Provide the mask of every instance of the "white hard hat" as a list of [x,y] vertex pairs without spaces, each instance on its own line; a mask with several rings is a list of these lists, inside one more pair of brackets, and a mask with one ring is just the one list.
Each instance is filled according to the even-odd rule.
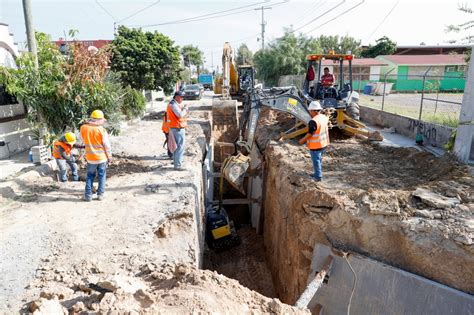
[[308,110],[312,110],[316,111],[318,110],[322,110],[321,104],[317,101],[313,101],[309,104],[308,109]]

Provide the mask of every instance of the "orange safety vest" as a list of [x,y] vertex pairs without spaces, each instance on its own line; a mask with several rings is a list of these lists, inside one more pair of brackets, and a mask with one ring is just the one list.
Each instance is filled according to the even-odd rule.
[[171,104],[172,103],[168,104],[166,115],[167,117],[168,128],[183,128],[187,127],[187,118],[181,117],[183,118],[180,118],[173,112]]
[[328,128],[329,118],[325,115],[319,114],[311,119],[317,123],[317,129],[307,141],[307,147],[311,150],[315,150],[324,148],[329,145],[329,133]]
[[165,112],[163,119],[162,127],[162,131],[167,134],[169,133],[169,125],[167,119],[167,113]]
[[100,162],[98,163],[106,162],[110,153],[110,147],[108,143],[108,136],[107,132],[104,127],[88,124],[83,124],[80,129],[80,133],[83,140],[85,146],[86,156],[86,160],[92,162]]
[[62,147],[64,150],[66,155],[68,156],[70,155],[72,150],[72,146],[68,144],[58,140],[56,140],[53,144],[53,152],[52,154],[54,158],[59,159],[63,159],[60,152],[59,147]]

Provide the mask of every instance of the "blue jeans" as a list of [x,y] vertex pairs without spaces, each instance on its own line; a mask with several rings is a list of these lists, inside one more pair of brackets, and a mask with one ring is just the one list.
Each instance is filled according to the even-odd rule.
[[67,168],[66,163],[70,166],[74,182],[79,180],[78,171],[78,167],[76,163],[75,162],[71,162],[64,159],[56,159],[57,164],[59,169],[60,177],[60,181],[65,182],[68,180],[67,175]]
[[177,149],[176,150],[173,154],[174,168],[176,169],[181,167],[183,162],[184,151],[185,141],[185,130],[184,128],[180,129],[176,128],[170,128],[171,132],[172,132],[175,139],[177,145]]
[[95,177],[98,176],[98,183],[97,195],[103,195],[105,191],[106,174],[107,164],[106,162],[98,164],[93,164],[87,163],[87,174],[85,190],[85,198],[90,199],[92,196],[92,188]]
[[313,165],[314,171],[313,177],[318,180],[322,180],[322,159],[325,149],[324,147],[323,149],[315,150],[310,150],[310,153]]

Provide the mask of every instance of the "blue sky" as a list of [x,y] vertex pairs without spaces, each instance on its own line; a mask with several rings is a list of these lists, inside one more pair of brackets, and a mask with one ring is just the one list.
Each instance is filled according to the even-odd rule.
[[[464,3],[453,0],[310,0],[270,1],[260,0],[250,1],[208,0],[182,1],[163,0],[122,23],[129,26],[155,24],[198,16],[224,10],[255,4],[254,7],[244,8],[246,12],[218,18],[188,23],[146,27],[145,30],[156,30],[170,37],[179,45],[191,44],[199,46],[205,53],[207,67],[219,65],[221,51],[224,41],[230,41],[235,49],[242,42],[246,42],[253,51],[260,48],[261,12],[253,9],[263,5],[273,7],[265,12],[266,28],[265,43],[282,34],[284,27],[297,28],[310,23],[299,30],[312,36],[327,35],[349,35],[361,40],[363,44],[374,43],[375,39],[385,35],[402,45],[418,44],[422,42],[429,44],[442,44],[457,35],[446,34],[444,30],[447,24],[465,21],[469,16],[457,10],[458,4]],[[97,0],[110,14],[106,13],[94,0],[32,0],[35,28],[51,35],[54,40],[64,36],[64,32],[70,29],[78,29],[80,39],[112,39],[114,20],[118,21],[156,2],[156,0],[139,1],[121,0]],[[21,0],[0,0],[0,22],[9,24],[17,42],[26,41]],[[336,6],[338,7],[312,22],[308,22]],[[357,8],[350,9],[361,2]]]

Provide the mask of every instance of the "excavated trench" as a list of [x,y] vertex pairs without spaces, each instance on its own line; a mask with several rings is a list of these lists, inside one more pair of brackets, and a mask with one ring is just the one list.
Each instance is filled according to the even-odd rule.
[[[414,149],[386,147],[360,139],[336,137],[324,158],[325,181],[316,184],[310,177],[312,167],[308,152],[294,141],[284,142],[273,141],[293,121],[284,115],[263,112],[261,126],[257,132],[258,148],[264,148],[264,167],[260,213],[254,214],[255,207],[243,206],[225,206],[231,219],[235,221],[242,245],[221,253],[207,252],[204,266],[237,280],[242,284],[269,297],[278,297],[282,302],[293,305],[304,291],[315,272],[315,251],[318,246],[326,246],[334,250],[362,256],[388,265],[397,272],[408,271],[419,281],[435,286],[444,285],[443,290],[451,290],[472,304],[474,288],[474,255],[473,240],[474,180],[467,169],[448,158],[437,158],[428,153]],[[214,164],[217,170],[222,160],[234,151],[230,144],[235,138],[237,125],[231,110],[213,110]],[[224,199],[243,197],[226,185]],[[354,300],[355,307],[372,302]],[[374,298],[374,305],[384,299],[384,295]],[[323,305],[329,314],[334,313],[329,305]],[[381,294],[374,287],[368,294]],[[319,305],[310,310],[318,314]],[[216,186],[214,199],[217,199],[218,186]],[[333,294],[326,302],[338,297]],[[352,287],[352,278],[348,281]]]

